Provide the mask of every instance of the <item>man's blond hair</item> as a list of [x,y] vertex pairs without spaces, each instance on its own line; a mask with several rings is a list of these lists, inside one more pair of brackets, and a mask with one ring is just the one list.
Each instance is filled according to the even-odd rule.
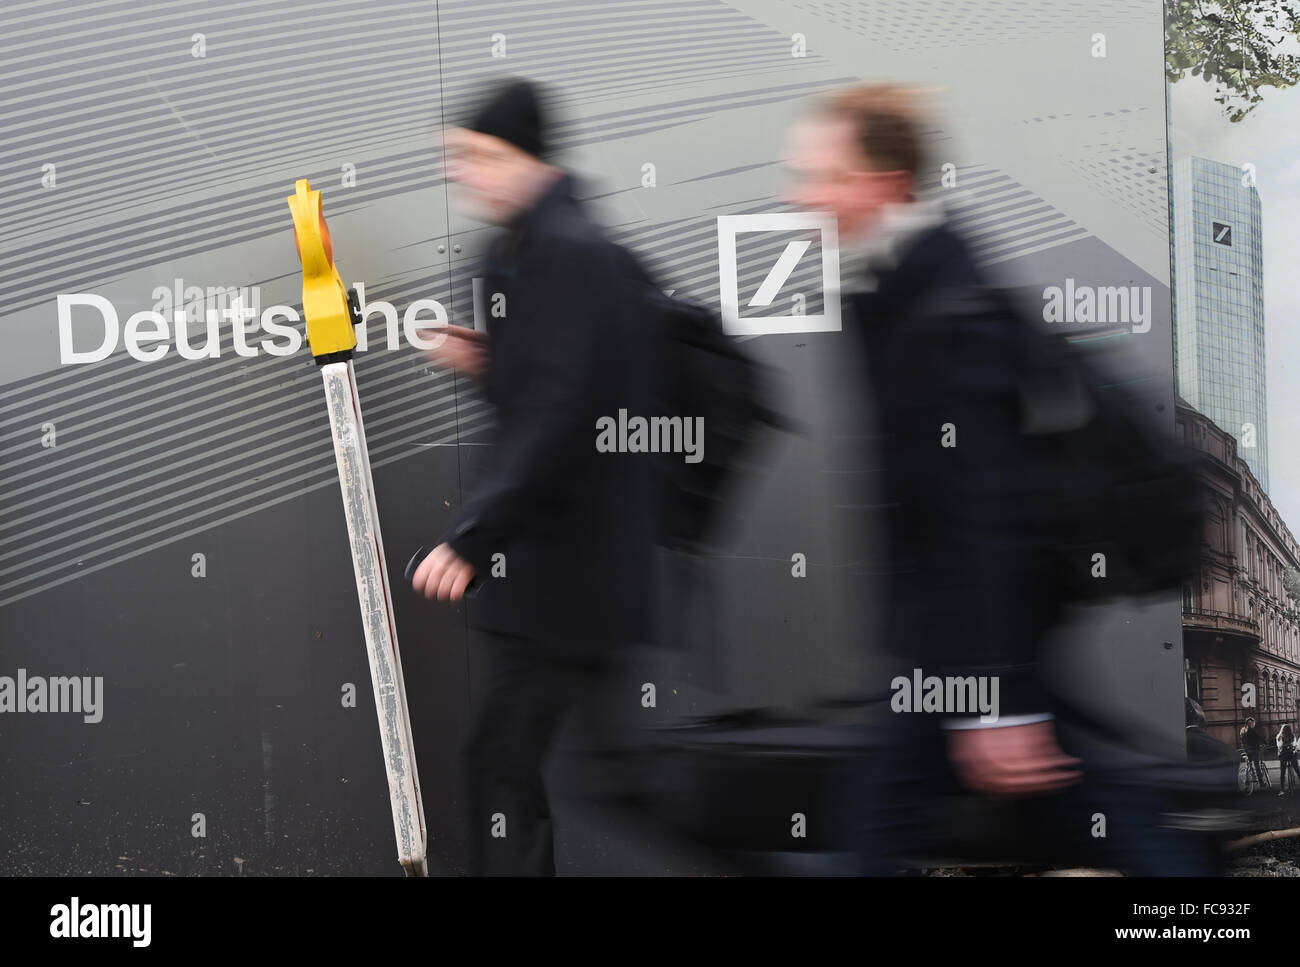
[[872,170],[883,171],[905,170],[917,179],[926,164],[924,138],[929,110],[925,102],[930,90],[909,85],[892,83],[864,83],[832,91],[820,96],[815,103],[816,112],[824,118],[847,121],[852,125],[859,150]]

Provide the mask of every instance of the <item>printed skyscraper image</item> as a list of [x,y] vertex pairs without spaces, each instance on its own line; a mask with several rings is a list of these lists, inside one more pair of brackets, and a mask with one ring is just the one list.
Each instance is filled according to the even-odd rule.
[[1238,440],[1239,452],[1266,491],[1269,485],[1261,213],[1259,195],[1249,169],[1191,156],[1176,163],[1173,171],[1175,341],[1176,387],[1182,397]]

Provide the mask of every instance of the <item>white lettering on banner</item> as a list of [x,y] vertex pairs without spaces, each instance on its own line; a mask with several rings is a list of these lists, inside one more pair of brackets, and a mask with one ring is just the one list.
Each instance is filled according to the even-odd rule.
[[[244,302],[241,295],[235,294],[219,309],[204,307],[201,302],[180,303],[165,298],[166,309],[141,310],[121,322],[113,303],[96,293],[58,294],[57,305],[60,363],[67,365],[105,361],[121,344],[131,358],[144,363],[159,361],[174,348],[184,360],[219,359],[224,347],[222,333],[229,328],[234,352],[242,357],[294,355],[302,346],[305,334],[283,322],[299,323],[300,312],[288,305],[269,305],[259,313]],[[386,319],[386,349],[399,349],[402,339],[419,350],[436,348],[446,337],[441,333],[430,335],[422,330],[442,328],[450,325],[445,307],[436,299],[423,298],[412,301],[400,316],[391,302],[365,300],[364,285],[356,284],[364,320],[377,313]],[[357,328],[357,351],[367,351],[367,331],[364,324]],[[259,341],[249,338],[259,327],[263,336]]]

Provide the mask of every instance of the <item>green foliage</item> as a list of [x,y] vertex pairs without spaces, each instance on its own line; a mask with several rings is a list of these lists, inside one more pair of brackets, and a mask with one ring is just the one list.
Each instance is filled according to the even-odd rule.
[[1283,587],[1289,597],[1300,600],[1300,571],[1289,566],[1284,568],[1283,573]]
[[1166,78],[1175,83],[1189,74],[1215,86],[1215,101],[1223,105],[1230,122],[1241,122],[1263,99],[1261,88],[1285,89],[1300,83],[1300,57],[1282,52],[1282,45],[1288,37],[1300,39],[1300,3],[1295,0],[1165,0]]

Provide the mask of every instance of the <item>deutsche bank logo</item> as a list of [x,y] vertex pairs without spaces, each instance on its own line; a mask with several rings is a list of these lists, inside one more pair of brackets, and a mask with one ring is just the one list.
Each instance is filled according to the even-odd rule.
[[[830,214],[814,212],[718,216],[718,234],[721,312],[724,329],[731,335],[752,335],[841,331],[839,296],[840,289],[838,240],[835,218]],[[820,233],[821,249],[821,283],[824,310],[820,313],[742,318],[740,313],[737,256],[737,234],[745,232],[787,232],[792,231],[816,231]],[[789,242],[774,263],[765,269],[767,274],[745,307],[761,308],[772,304],[813,242],[804,240]]]

